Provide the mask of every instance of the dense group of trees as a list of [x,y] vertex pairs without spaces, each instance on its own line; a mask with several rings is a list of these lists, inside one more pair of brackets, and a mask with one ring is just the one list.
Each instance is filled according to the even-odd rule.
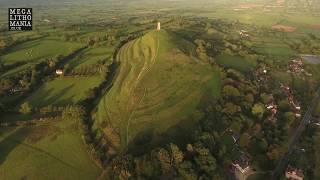
[[135,157],[128,155],[116,157],[111,163],[106,170],[107,172],[104,178],[109,179],[129,179],[127,178],[136,179],[191,179],[221,179],[225,177],[225,175],[219,173],[216,160],[209,149],[200,141],[194,144],[189,144],[182,150],[176,145],[172,143],[169,144],[164,147],[155,149],[149,153],[139,157]]

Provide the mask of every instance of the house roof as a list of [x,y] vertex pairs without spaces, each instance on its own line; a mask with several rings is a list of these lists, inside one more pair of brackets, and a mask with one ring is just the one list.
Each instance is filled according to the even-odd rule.
[[239,158],[234,161],[234,164],[238,164],[242,169],[244,169],[248,167],[249,167],[251,159],[250,158],[248,155],[242,152],[239,157]]
[[299,177],[303,178],[304,176],[303,171],[300,169],[294,168],[289,166],[286,171],[286,174],[293,174]]

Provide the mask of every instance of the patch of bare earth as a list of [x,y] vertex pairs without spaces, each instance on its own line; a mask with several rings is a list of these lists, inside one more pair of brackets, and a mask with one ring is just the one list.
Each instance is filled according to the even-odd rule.
[[291,33],[295,32],[297,28],[295,27],[282,25],[278,24],[279,25],[273,25],[272,28],[274,30],[278,30],[279,31]]
[[280,5],[284,5],[285,1],[286,0],[277,0],[277,4]]
[[316,25],[312,25],[311,28],[312,29],[320,31],[320,24]]

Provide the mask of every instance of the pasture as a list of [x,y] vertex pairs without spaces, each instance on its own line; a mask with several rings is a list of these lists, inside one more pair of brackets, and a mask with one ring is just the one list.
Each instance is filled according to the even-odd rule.
[[243,57],[238,56],[224,55],[219,55],[219,56],[215,58],[215,59],[218,64],[228,68],[232,68],[243,72],[247,72],[253,69],[256,65],[256,61],[253,59],[247,59]]
[[317,16],[307,12],[301,13],[303,12],[294,12],[288,13],[284,11],[286,10],[274,8],[270,11],[266,11],[262,8],[245,9],[237,11],[232,8],[234,7],[224,8],[222,7],[216,10],[216,7],[212,7],[208,6],[208,7],[197,10],[186,11],[182,14],[201,16],[202,17],[207,17],[215,19],[222,19],[232,21],[238,21],[242,23],[260,26],[270,28],[274,25],[285,21],[287,25],[294,26],[298,28],[305,28],[312,25],[319,23]]
[[89,157],[78,130],[78,123],[71,119],[69,120],[62,120],[41,124],[33,126],[2,128],[0,130],[0,179],[38,179],[41,177],[47,179],[95,179],[99,176],[100,170]]
[[293,50],[287,45],[283,43],[269,42],[264,42],[260,43],[254,44],[253,48],[257,53],[273,57],[279,57],[282,59],[287,59],[291,57],[296,55],[296,52]]
[[69,64],[71,68],[75,69],[80,68],[84,66],[91,65],[98,63],[100,61],[106,61],[111,60],[112,55],[113,51],[113,48],[108,46],[103,46],[101,47],[94,47],[86,49],[86,50],[76,57],[70,60],[67,64]]
[[70,104],[74,104],[86,96],[86,91],[99,85],[102,79],[98,76],[94,76],[90,77],[59,77],[55,79],[44,84],[37,90],[25,100],[35,107],[40,107],[50,105],[57,105],[62,106]]
[[6,63],[9,64],[17,62],[25,61],[29,63],[33,63],[47,58],[51,58],[57,55],[67,55],[71,53],[73,51],[83,46],[83,45],[79,43],[67,42],[60,41],[48,39],[36,39],[38,40],[29,41],[18,45],[9,50],[6,54],[1,57],[1,59],[2,63]]

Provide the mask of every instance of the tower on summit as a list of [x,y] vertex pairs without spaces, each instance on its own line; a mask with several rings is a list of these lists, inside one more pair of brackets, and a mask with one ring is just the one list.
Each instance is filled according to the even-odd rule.
[[161,25],[159,21],[157,24],[157,31],[160,31],[161,29]]

